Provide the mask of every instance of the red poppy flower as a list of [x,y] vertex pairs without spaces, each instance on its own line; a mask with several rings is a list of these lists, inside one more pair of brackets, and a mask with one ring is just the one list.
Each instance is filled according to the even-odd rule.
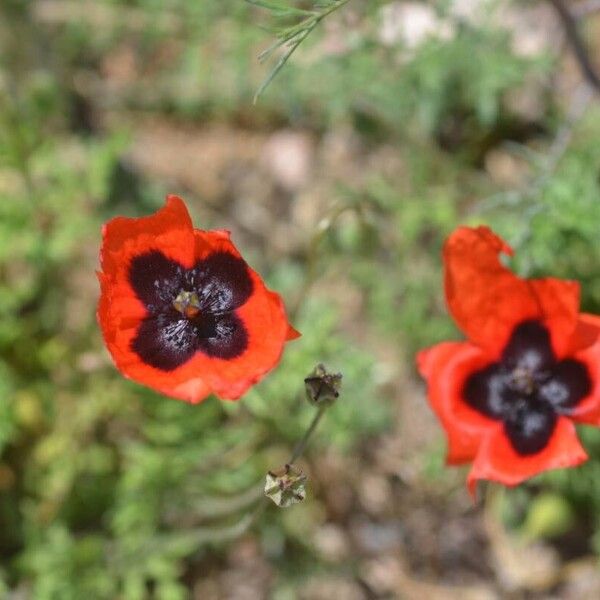
[[470,228],[460,227],[447,240],[443,253],[445,268],[445,294],[450,313],[468,339],[464,342],[444,342],[418,353],[417,361],[420,372],[427,382],[429,399],[448,436],[448,464],[473,463],[467,482],[472,494],[479,479],[495,480],[508,485],[515,485],[540,472],[554,468],[576,466],[588,458],[576,435],[574,421],[600,426],[600,317],[579,313],[579,285],[575,282],[549,278],[524,280],[516,276],[499,261],[499,253],[512,254],[512,250],[487,227]]
[[100,258],[102,271],[98,274],[101,286],[98,316],[105,342],[118,369],[126,376],[170,396],[197,403],[213,392],[222,398],[237,399],[279,361],[285,342],[300,335],[288,324],[282,300],[279,295],[267,289],[258,274],[248,267],[225,230],[209,231],[195,230],[183,201],[175,196],[168,196],[166,206],[153,215],[141,218],[115,218],[104,226]]

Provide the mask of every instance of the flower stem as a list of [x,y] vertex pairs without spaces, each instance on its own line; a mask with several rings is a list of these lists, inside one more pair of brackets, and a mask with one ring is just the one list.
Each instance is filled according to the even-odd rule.
[[310,290],[317,278],[317,269],[319,258],[319,253],[321,242],[341,215],[348,211],[357,211],[356,207],[351,205],[341,204],[334,207],[326,217],[321,220],[311,237],[308,246],[306,257],[306,270],[303,282],[289,313],[292,320],[296,318]]
[[312,421],[301,440],[297,444],[289,461],[289,464],[293,464],[302,454],[310,438],[314,432],[329,405],[325,404],[318,408],[318,410],[314,416]]

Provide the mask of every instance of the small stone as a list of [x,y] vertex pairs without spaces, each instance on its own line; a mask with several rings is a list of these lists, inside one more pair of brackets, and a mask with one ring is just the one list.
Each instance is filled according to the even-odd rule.
[[384,5],[380,10],[380,17],[381,23],[379,31],[379,39],[383,45],[392,46],[401,43],[408,49],[413,50],[430,38],[441,39],[449,39],[455,34],[450,23],[439,19],[433,8],[418,2],[404,2],[397,1]]
[[507,188],[513,188],[523,184],[526,180],[530,169],[526,162],[513,154],[503,149],[497,148],[487,152],[484,159],[485,168],[493,182],[500,186]]
[[370,556],[376,556],[396,551],[400,548],[404,539],[404,534],[403,525],[397,520],[388,520],[384,522],[378,522],[367,520],[361,518],[356,520],[351,524],[350,531],[351,537],[361,553]]
[[314,546],[321,558],[327,562],[338,563],[348,559],[350,547],[350,542],[346,533],[343,528],[333,524],[324,524],[317,528],[313,540]]
[[298,591],[298,596],[299,600],[323,600],[331,598],[342,598],[345,600],[366,600],[367,596],[357,583],[350,577],[346,578],[339,576],[330,576],[316,576],[307,580]]
[[275,181],[287,191],[294,192],[303,188],[310,179],[312,170],[313,142],[307,134],[290,130],[284,130],[275,133],[268,139],[263,151],[263,161]]
[[376,474],[367,473],[362,477],[358,487],[358,491],[360,502],[369,514],[374,515],[381,515],[390,510],[393,504],[392,499],[392,491],[388,480],[383,476]]

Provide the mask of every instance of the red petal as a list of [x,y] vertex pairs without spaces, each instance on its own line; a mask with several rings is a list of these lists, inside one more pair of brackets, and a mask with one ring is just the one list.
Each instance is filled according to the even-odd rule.
[[558,357],[563,357],[568,351],[570,340],[576,326],[579,301],[579,285],[575,282],[553,279],[525,280],[516,276],[499,261],[499,253],[513,254],[511,248],[487,227],[481,226],[477,228],[459,227],[448,239],[444,248],[445,276],[445,290],[448,307],[457,324],[471,341],[489,352],[491,357],[498,358],[507,342],[515,325],[527,319],[539,319],[549,328],[554,349]]
[[462,389],[465,381],[470,374],[488,364],[489,360],[479,348],[467,342],[445,342],[420,352],[417,356],[417,362],[420,373],[428,382],[428,396],[432,408],[441,421],[447,435],[448,443],[447,463],[458,464],[470,461],[474,458],[484,436],[496,422],[487,418],[469,407],[462,398]]
[[586,313],[580,313],[578,317],[577,325],[571,341],[571,353],[587,348],[596,342],[600,336],[600,316]]
[[188,267],[192,267],[194,242],[192,222],[186,207],[182,200],[177,196],[169,195],[163,208],[152,215],[139,218],[116,217],[107,223],[103,228],[103,240],[100,258],[103,271],[111,276],[121,269],[126,269],[131,256],[155,248],[159,249],[168,257],[179,262]]
[[592,387],[589,395],[581,400],[570,415],[575,421],[600,426],[600,317],[592,314],[582,313],[579,318],[575,334],[572,341],[573,353],[573,358],[585,364],[591,379]]
[[248,388],[257,382],[279,362],[285,342],[288,338],[289,327],[282,299],[279,295],[267,289],[256,273],[251,270],[255,288],[251,298],[236,312],[247,328],[249,336],[248,350],[235,360],[221,361],[214,359],[214,368],[206,380],[219,396],[226,399],[237,399],[246,392]]
[[551,335],[552,345],[557,357],[562,358],[569,354],[572,343],[572,339],[578,323],[580,299],[580,284],[574,281],[549,278],[544,279],[524,280],[531,285],[533,296],[539,307],[540,318],[547,326]]
[[522,456],[516,453],[506,436],[501,422],[497,422],[494,427],[484,439],[480,447],[467,480],[467,485],[471,495],[475,496],[477,481],[482,479],[497,481],[508,486],[514,486],[539,473],[552,469],[577,466],[586,460],[587,456],[578,439],[573,423],[565,417],[559,417],[554,432],[547,445],[542,451],[530,456]]
[[194,259],[199,260],[214,252],[221,250],[232,254],[237,257],[241,257],[239,252],[230,239],[230,232],[227,230],[212,230],[208,231],[196,229],[193,231],[194,237]]
[[300,337],[303,335],[292,326],[288,324],[288,330],[286,336],[286,341],[291,341]]
[[596,342],[587,348],[574,354],[573,358],[586,365],[591,381],[592,386],[589,394],[581,400],[569,415],[573,420],[584,423],[600,426],[600,338],[596,337]]

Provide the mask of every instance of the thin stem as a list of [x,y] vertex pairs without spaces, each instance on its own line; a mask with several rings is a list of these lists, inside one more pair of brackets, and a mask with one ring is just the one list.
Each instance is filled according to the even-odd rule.
[[302,454],[305,449],[308,442],[318,425],[328,406],[327,404],[323,404],[318,409],[309,427],[306,431],[302,439],[298,442],[290,459],[288,464],[293,464]]
[[337,4],[332,5],[331,7],[327,9],[318,16],[317,19],[318,22],[336,10],[340,8],[346,4],[350,0],[339,0]]
[[347,211],[358,209],[354,206],[348,205],[340,205],[332,209],[330,214],[321,220],[311,238],[308,245],[307,254],[307,265],[306,272],[302,285],[289,313],[292,320],[296,318],[304,300],[311,288],[317,278],[317,266],[319,255],[319,247],[323,239],[327,233],[340,216]]
[[[572,140],[575,130],[581,121],[595,96],[595,89],[586,81],[581,82],[575,91],[570,103],[564,124],[560,127],[554,139],[550,145],[547,156],[542,161],[538,159],[540,166],[537,174],[531,180],[525,189],[521,191],[514,191],[509,195],[505,193],[482,200],[476,210],[491,210],[504,205],[513,206],[517,205],[525,198],[535,198],[539,195],[555,173],[562,159],[568,150]],[[534,218],[544,210],[544,203],[536,202],[523,210],[521,220],[524,225],[522,235],[513,242],[513,247],[518,248],[527,243],[532,235],[531,224]]]
[[545,170],[545,175],[548,176],[554,172],[568,148],[572,139],[574,132],[576,126],[584,116],[592,101],[594,96],[594,89],[586,82],[581,83],[575,91],[568,110],[565,123],[559,130],[550,148]]
[[[200,499],[198,503],[193,506],[190,511],[194,519],[199,522],[210,520],[214,521],[220,518],[225,518],[240,512],[241,510],[249,507],[258,501],[263,494],[261,488],[257,486],[253,486],[236,496],[230,497],[205,497]],[[165,516],[166,521],[172,523],[178,523],[179,515],[175,510],[171,513],[167,512]]]
[[596,12],[600,11],[600,0],[586,0],[573,7],[573,14],[576,19],[583,18],[587,16]]
[[[239,509],[258,501],[253,510],[233,525],[196,527],[188,532],[188,538],[196,546],[208,543],[220,543],[238,538],[249,530],[258,520],[268,505],[262,486],[248,490],[236,498],[224,501],[220,499],[205,499],[197,511],[197,516],[216,517],[227,516]],[[294,449],[288,464],[292,464],[301,456],[329,405],[324,403],[318,409],[305,433]],[[220,505],[225,502],[225,506]]]
[[271,10],[277,17],[287,17],[294,15],[308,15],[296,25],[283,29],[275,34],[279,39],[259,55],[259,60],[267,60],[275,50],[285,45],[286,49],[277,61],[272,69],[259,87],[254,97],[254,104],[274,78],[287,62],[291,56],[301,44],[319,24],[325,18],[346,4],[351,0],[334,0],[330,5],[319,10],[307,10],[281,6],[272,4],[263,0],[246,0],[248,3]]
[[316,22],[299,34],[289,42],[290,46],[279,59],[272,70],[259,87],[254,96],[253,101],[255,105],[261,95],[285,64],[302,42],[312,31],[316,26]]
[[588,49],[581,38],[577,25],[576,18],[567,7],[562,0],[548,0],[555,10],[562,23],[566,36],[573,50],[576,59],[583,75],[590,85],[594,88],[597,93],[600,93],[600,76],[596,71],[590,58]]
[[[256,511],[244,516],[238,521],[232,524],[221,526],[215,526],[197,527],[186,531],[183,537],[192,547],[199,547],[208,544],[223,544],[238,538],[248,531],[255,521],[258,512]],[[175,536],[172,537],[177,540]]]

